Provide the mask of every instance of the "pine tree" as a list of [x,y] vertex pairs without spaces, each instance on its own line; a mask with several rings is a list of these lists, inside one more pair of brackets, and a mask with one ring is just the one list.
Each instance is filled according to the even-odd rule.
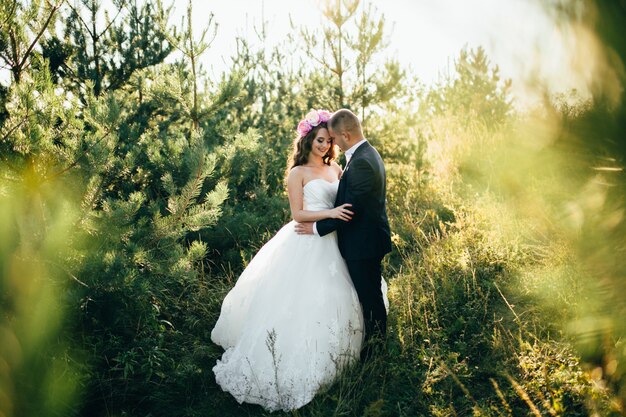
[[[147,57],[123,53],[143,47],[139,41],[113,33],[120,27],[112,24],[105,32],[100,29],[96,52],[73,69],[74,59],[54,61],[68,45],[46,37],[46,53],[32,53],[6,91],[6,118],[0,130],[0,212],[10,217],[0,225],[4,237],[18,248],[7,251],[0,247],[0,264],[7,265],[14,253],[29,257],[39,265],[53,264],[61,273],[51,274],[63,295],[53,307],[66,312],[58,327],[53,325],[41,340],[60,340],[59,345],[49,343],[49,349],[22,341],[19,329],[8,326],[25,348],[36,350],[41,357],[29,369],[0,382],[0,390],[21,390],[11,406],[19,415],[43,415],[42,406],[50,413],[81,412],[89,414],[114,398],[113,412],[132,409],[139,400],[159,398],[149,383],[180,384],[176,377],[191,369],[189,378],[196,377],[198,365],[191,364],[185,349],[196,349],[192,321],[208,322],[199,297],[206,296],[206,278],[202,273],[208,246],[198,239],[200,232],[218,222],[229,188],[216,171],[217,156],[207,147],[202,129],[194,129],[183,105],[188,102],[176,99],[193,80],[179,65],[149,66]],[[80,372],[85,376],[84,404],[71,402],[55,408],[43,397],[57,393],[59,402],[70,397],[73,378],[57,390],[68,388],[68,397],[49,389],[45,376]],[[37,252],[37,241],[62,238],[64,251],[55,252],[53,257]],[[211,111],[218,112],[237,84],[231,83],[217,89]],[[26,302],[17,293],[1,291],[2,321],[13,304]],[[57,223],[54,210],[68,209],[68,219]],[[68,358],[68,363],[81,363],[78,368],[61,366],[56,358]],[[139,23],[161,19],[151,11],[143,10],[151,16],[135,20]],[[204,99],[198,91],[198,114],[202,117]],[[23,204],[18,201],[21,188],[28,191]],[[27,229],[5,228],[6,224],[23,224]],[[4,209],[12,206],[29,208],[26,212]],[[190,335],[180,338],[180,329],[189,330]],[[98,59],[100,71],[89,71]],[[187,361],[184,369],[174,352]],[[73,94],[75,86],[82,86],[80,95]],[[11,286],[1,277],[1,289]],[[20,327],[25,321],[16,319],[13,324]],[[31,49],[39,52],[40,42]],[[114,45],[123,45],[121,53]]]
[[[95,95],[99,96],[105,92],[115,90],[126,84],[132,74],[136,71],[162,62],[172,50],[172,46],[168,44],[157,22],[165,18],[156,12],[154,4],[150,1],[145,2],[139,7],[136,0],[113,0],[112,18],[108,10],[104,10],[101,0],[83,0],[74,4],[67,3],[70,9],[67,13],[63,43],[58,39],[44,51],[60,61],[65,61],[65,67],[70,69],[61,74],[72,87],[73,91],[82,96],[88,79]],[[53,53],[59,49],[58,43],[63,44],[62,51],[71,50],[71,62],[67,62],[67,55]],[[103,14],[105,24],[101,23]]]
[[29,2],[24,2],[13,0],[1,0],[0,5],[0,58],[11,71],[13,82],[20,83],[24,70],[31,64],[30,60],[46,34],[53,26],[58,15],[58,11],[63,2],[59,0],[55,3],[35,1]]
[[463,119],[465,124],[477,120],[479,120],[491,128],[495,128],[505,121],[512,107],[510,95],[511,79],[501,80],[498,65],[491,66],[484,49],[480,46],[475,49],[462,49],[455,63],[455,73],[447,77],[435,88],[430,91],[427,97],[426,104],[430,113],[437,114],[453,114]]
[[356,85],[351,98],[353,102],[358,102],[361,112],[361,120],[366,121],[366,111],[368,107],[375,99],[376,92],[374,89],[374,76],[378,71],[370,71],[370,66],[375,55],[383,50],[387,45],[383,38],[384,32],[384,17],[377,18],[373,18],[372,5],[368,4],[366,9],[362,11],[358,18],[357,29],[357,36],[349,43],[351,48],[356,52]]
[[305,51],[309,59],[324,68],[328,73],[332,74],[334,94],[330,103],[325,103],[328,108],[341,108],[346,104],[345,79],[346,72],[350,66],[349,59],[346,52],[349,36],[346,25],[355,15],[359,4],[359,0],[326,0],[322,5],[322,14],[326,20],[326,24],[323,28],[321,35],[305,27],[301,29],[301,36],[305,45]]
[[[322,4],[322,15],[324,19],[322,33],[306,28],[301,28],[301,35],[308,59],[319,64],[323,71],[311,71],[306,84],[306,92],[326,107],[336,109],[344,107],[351,108],[359,113],[367,133],[369,111],[373,108],[381,108],[401,94],[403,81],[406,76],[396,60],[388,60],[383,66],[384,70],[372,71],[372,66],[379,63],[380,57],[387,44],[385,37],[385,20],[383,15],[378,16],[376,11],[371,4],[362,3],[358,0],[329,0]],[[328,93],[320,90],[319,85],[328,84],[328,79],[333,80]]]

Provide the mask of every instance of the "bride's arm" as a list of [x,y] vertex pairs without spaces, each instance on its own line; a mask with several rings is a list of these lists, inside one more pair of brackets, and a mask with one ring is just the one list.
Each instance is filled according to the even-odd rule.
[[303,184],[304,180],[302,171],[296,167],[289,172],[287,184],[289,200],[292,218],[297,222],[313,222],[328,218],[333,218],[347,221],[351,220],[352,212],[349,210],[350,204],[346,204],[332,209],[316,211],[304,210],[304,186]]

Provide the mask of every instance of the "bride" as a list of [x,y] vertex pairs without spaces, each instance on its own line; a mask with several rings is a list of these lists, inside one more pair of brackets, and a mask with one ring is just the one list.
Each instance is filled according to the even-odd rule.
[[360,304],[344,261],[339,252],[335,232],[323,237],[297,235],[294,223],[332,218],[350,221],[352,213],[348,204],[333,208],[342,169],[334,161],[336,151],[326,125],[331,113],[323,110],[313,110],[299,123],[287,180],[289,202],[293,219],[262,247],[248,265],[224,300],[219,318],[211,334],[211,340],[226,350],[213,369],[218,384],[238,401],[259,404],[269,411],[297,409],[310,402],[319,389],[333,380],[340,370],[359,356],[363,337],[363,320]]

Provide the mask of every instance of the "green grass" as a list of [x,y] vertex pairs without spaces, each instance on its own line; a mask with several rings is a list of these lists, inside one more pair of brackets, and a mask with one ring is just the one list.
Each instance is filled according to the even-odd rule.
[[[478,126],[462,127],[446,119],[429,122],[433,134],[418,170],[414,161],[392,154],[387,158],[389,215],[395,250],[384,260],[384,275],[389,284],[390,310],[386,353],[364,366],[353,364],[303,408],[289,413],[268,413],[257,405],[239,404],[215,383],[212,368],[223,350],[210,342],[210,334],[220,312],[221,302],[254,252],[271,236],[270,225],[278,224],[285,204],[276,197],[263,199],[268,215],[260,220],[246,211],[237,219],[223,219],[221,232],[230,232],[225,261],[210,263],[187,251],[187,245],[174,246],[172,268],[151,273],[142,259],[138,266],[119,254],[116,263],[94,259],[90,265],[77,255],[75,261],[91,280],[87,298],[81,296],[83,286],[72,279],[62,304],[70,305],[59,338],[67,336],[56,355],[65,359],[65,368],[53,369],[60,361],[41,362],[39,371],[10,376],[5,387],[28,386],[54,399],[54,381],[36,379],[38,375],[77,374],[71,379],[81,386],[71,391],[73,402],[54,408],[91,416],[457,416],[619,416],[619,411],[604,377],[609,364],[581,361],[579,341],[570,330],[572,323],[582,323],[602,301],[589,292],[588,271],[579,256],[577,241],[559,219],[558,199],[576,186],[566,180],[560,188],[559,168],[565,161],[543,154],[539,164],[519,148],[505,154],[525,133],[506,126],[494,133]],[[2,261],[11,264],[21,242],[18,237],[2,246]],[[5,314],[13,303],[34,303],[7,292],[2,301]],[[6,314],[0,324],[15,333],[16,313]],[[66,226],[49,235],[53,242],[67,241]],[[0,348],[0,358],[19,370],[19,362]],[[29,236],[15,231],[17,221],[0,224],[14,236]],[[535,175],[521,180],[520,169],[536,168]],[[17,399],[17,408],[28,402],[24,396]],[[18,281],[0,281],[8,289]],[[424,137],[405,137],[406,144]],[[56,276],[43,268],[40,276]],[[510,169],[512,157],[518,164]],[[228,206],[226,214],[237,210]],[[551,161],[556,165],[540,168]]]
[[[556,254],[549,259],[541,255],[537,248],[523,245],[522,239],[507,240],[503,230],[494,229],[494,222],[485,217],[485,212],[456,207],[452,209],[454,221],[428,226],[429,233],[420,234],[420,244],[399,250],[386,264],[385,272],[390,284],[389,296],[391,304],[389,316],[388,352],[365,366],[355,365],[341,375],[335,383],[316,397],[313,402],[290,414],[300,416],[518,416],[532,415],[583,416],[591,415],[590,408],[597,407],[603,416],[607,410],[603,392],[593,389],[592,382],[582,368],[569,340],[558,330],[557,317],[564,318],[561,309],[569,300],[549,305],[535,296],[538,276],[550,280],[540,266],[553,268],[558,261],[563,269],[567,263]],[[226,394],[210,388],[212,403],[216,404],[212,415],[270,415],[257,406],[239,405]],[[567,288],[555,288],[555,292],[567,298]],[[450,216],[454,201],[449,203],[444,215]],[[559,269],[549,269],[558,275]]]
[[[445,118],[430,124],[433,134],[425,159],[429,176],[401,158],[387,160],[389,213],[393,234],[394,252],[385,259],[384,274],[389,283],[390,312],[387,353],[363,367],[357,364],[344,372],[332,385],[318,394],[310,404],[291,413],[275,413],[271,415],[318,416],[597,416],[619,415],[610,402],[611,395],[580,361],[574,338],[566,329],[580,312],[586,277],[576,255],[575,243],[554,217],[550,200],[572,185],[555,174],[562,161],[548,153],[538,162],[527,148],[511,146],[525,134],[519,127],[489,131],[477,124],[464,128]],[[270,415],[258,406],[240,405],[207,382],[214,407],[211,415]],[[536,171],[533,178],[524,178],[521,171],[530,167]],[[539,168],[550,161],[556,165]],[[405,141],[418,140],[409,136]]]

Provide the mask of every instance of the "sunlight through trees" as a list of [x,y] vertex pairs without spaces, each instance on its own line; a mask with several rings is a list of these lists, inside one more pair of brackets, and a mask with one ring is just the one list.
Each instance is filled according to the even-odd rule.
[[370,365],[348,369],[297,415],[454,416],[617,416],[626,414],[625,230],[626,76],[625,3],[606,0],[554,1],[543,4],[547,15],[585,41],[593,60],[583,67],[592,97],[543,89],[543,101],[530,108],[516,107],[511,84],[480,44],[458,50],[448,75],[427,86],[388,52],[390,27],[382,3],[353,0],[322,1],[318,14],[275,47],[267,47],[263,21],[254,41],[239,39],[227,72],[210,77],[199,59],[209,53],[220,27],[210,15],[202,28],[193,26],[192,2],[180,27],[171,21],[167,2],[114,0],[110,5],[94,0],[52,2],[0,0],[0,61],[8,76],[0,91],[0,416],[217,415],[268,415],[260,407],[238,404],[215,384],[212,367],[222,351],[209,340],[223,298],[254,254],[290,217],[283,177],[298,121],[312,108],[350,108],[363,119],[367,139],[379,149],[388,170],[388,207],[394,248],[383,264],[390,296],[388,354]]

